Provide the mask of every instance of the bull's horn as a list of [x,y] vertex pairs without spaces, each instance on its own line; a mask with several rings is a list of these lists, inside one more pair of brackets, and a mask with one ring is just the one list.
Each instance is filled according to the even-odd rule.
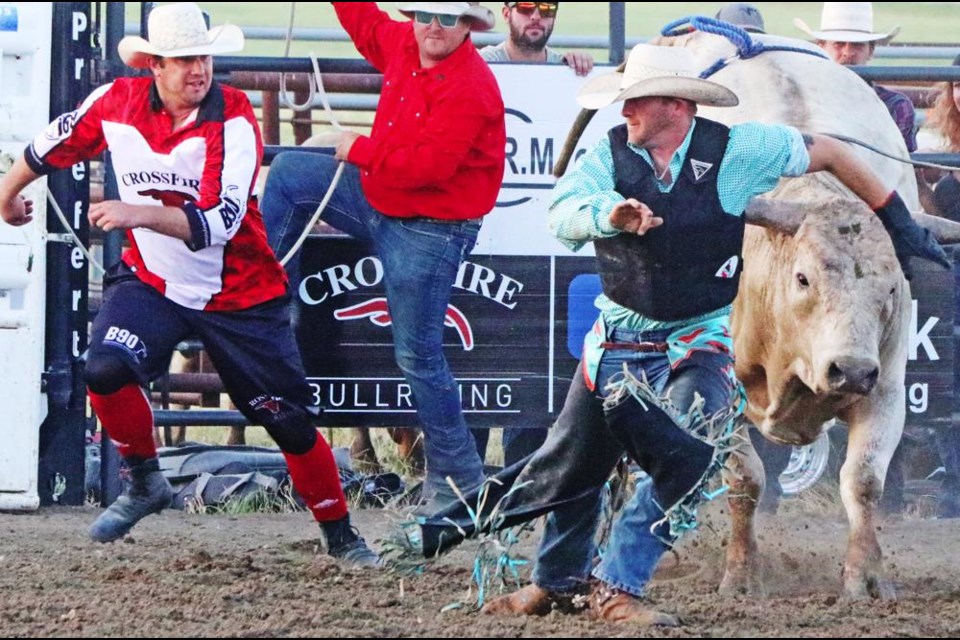
[[913,216],[916,222],[921,226],[931,231],[936,237],[938,241],[944,244],[951,244],[960,243],[960,223],[944,218],[923,213],[914,213]]
[[[582,109],[578,115],[568,134],[563,147],[554,168],[553,176],[560,179],[566,172],[569,163],[574,153],[582,135],[596,113],[596,110]],[[625,69],[626,63],[625,61],[616,68],[616,73],[623,73]]]
[[796,233],[803,221],[809,206],[797,202],[754,199],[748,206],[744,215],[747,223],[767,228],[788,235],[792,235]]
[[596,110],[586,109],[582,109],[578,115],[568,134],[561,152],[555,165],[553,175],[557,178],[561,178],[566,172],[568,165],[585,130],[596,113]]

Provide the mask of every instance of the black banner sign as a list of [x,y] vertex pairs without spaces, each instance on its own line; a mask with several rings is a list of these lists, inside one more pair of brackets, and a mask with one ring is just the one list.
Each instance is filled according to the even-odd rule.
[[[460,387],[462,406],[471,426],[543,427],[549,425],[561,408],[580,355],[582,340],[598,315],[593,302],[600,290],[593,257],[535,256],[472,256],[461,268],[446,316],[445,353]],[[411,391],[395,363],[391,327],[379,260],[349,238],[313,237],[305,245],[302,265],[304,280],[298,293],[300,317],[298,336],[315,402],[325,407],[325,422],[333,426],[409,426],[417,424]],[[907,424],[929,424],[951,419],[953,392],[953,273],[918,264],[913,286],[914,297],[907,376]]]

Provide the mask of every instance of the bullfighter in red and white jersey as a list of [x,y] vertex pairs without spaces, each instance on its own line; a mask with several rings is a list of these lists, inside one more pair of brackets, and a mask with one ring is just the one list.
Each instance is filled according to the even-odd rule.
[[0,184],[0,213],[9,225],[30,223],[33,205],[18,194],[36,178],[111,150],[121,198],[92,205],[89,221],[104,230],[126,229],[131,247],[105,277],[105,300],[93,325],[85,375],[92,406],[130,470],[131,486],[92,524],[90,536],[105,543],[121,538],[142,518],[169,506],[173,492],[157,466],[152,410],[141,386],[166,372],[175,344],[193,335],[200,336],[235,404],[251,422],[264,426],[284,453],[295,487],[321,525],[330,554],[357,565],[376,566],[380,561],[350,525],[348,510],[330,447],[313,426],[307,384],[290,323],[286,276],[269,247],[257,204],[256,183],[262,155],[261,137],[251,105],[243,93],[212,81],[212,55],[242,49],[243,32],[230,25],[207,30],[202,11],[192,2],[156,8],[149,17],[150,42],[134,36],[120,41],[120,57],[131,67],[150,70],[150,77],[120,79],[93,92],[77,111],[59,116],[30,146]]

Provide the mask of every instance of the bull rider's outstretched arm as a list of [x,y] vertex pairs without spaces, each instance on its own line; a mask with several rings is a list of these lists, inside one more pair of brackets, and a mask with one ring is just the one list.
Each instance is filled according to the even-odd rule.
[[866,164],[862,162],[841,142],[828,136],[813,134],[804,134],[804,139],[810,155],[809,173],[826,170],[832,173],[838,180],[866,203],[878,216],[890,236],[903,271],[909,281],[912,275],[908,259],[915,256],[933,261],[947,268],[952,268],[952,263],[931,233],[914,221],[907,207],[898,193],[887,188]]

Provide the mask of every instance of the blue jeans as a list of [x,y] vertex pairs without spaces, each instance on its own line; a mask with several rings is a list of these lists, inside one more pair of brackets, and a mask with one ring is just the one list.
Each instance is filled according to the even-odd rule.
[[[673,370],[665,354],[609,350],[604,353],[599,367],[597,394],[589,393],[578,368],[565,405],[542,450],[551,450],[568,434],[579,430],[608,431],[603,419],[601,394],[606,381],[623,370],[624,363],[635,376],[643,371],[652,387],[661,395],[667,392],[681,412],[689,407],[696,393],[704,397],[706,414],[728,406],[730,399],[730,384],[722,370],[722,362],[714,357],[707,366],[693,362]],[[666,524],[650,530],[665,515],[654,499],[653,486],[648,477],[637,483],[635,493],[625,505],[614,524],[607,549],[591,575],[613,587],[636,596],[642,596],[660,558],[669,547],[663,540],[671,540]],[[548,516],[532,580],[543,589],[559,592],[569,591],[586,582],[590,575],[596,553],[595,536],[600,517],[602,486],[598,486],[595,495],[554,511]],[[608,338],[614,342],[664,341],[668,332],[647,332],[642,335],[629,330],[613,329]],[[595,441],[592,445],[595,463],[599,457],[612,469],[624,451],[622,446],[611,445],[608,451],[597,457],[598,446]]]
[[[448,476],[463,490],[483,482],[483,468],[462,413],[459,391],[442,349],[445,316],[458,269],[475,244],[480,226],[479,221],[446,223],[417,218],[398,218],[382,215],[368,203],[361,187],[359,169],[349,164],[320,219],[366,244],[382,261],[386,294],[392,320],[396,361],[410,385],[425,438],[428,494],[446,486],[444,478]],[[297,240],[328,189],[338,165],[333,157],[314,153],[290,152],[279,155],[272,164],[261,204],[269,241],[277,257],[282,259]],[[300,282],[299,253],[285,265],[295,292]]]

